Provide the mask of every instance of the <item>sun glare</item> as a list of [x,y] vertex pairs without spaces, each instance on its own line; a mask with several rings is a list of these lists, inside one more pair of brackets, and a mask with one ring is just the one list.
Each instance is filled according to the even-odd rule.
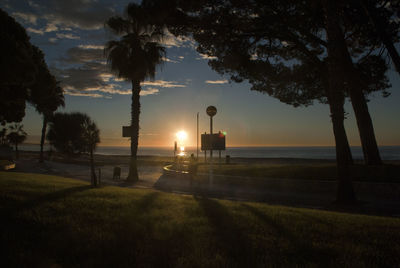
[[178,132],[177,131],[176,136],[179,141],[183,141],[187,139],[187,132],[182,130]]

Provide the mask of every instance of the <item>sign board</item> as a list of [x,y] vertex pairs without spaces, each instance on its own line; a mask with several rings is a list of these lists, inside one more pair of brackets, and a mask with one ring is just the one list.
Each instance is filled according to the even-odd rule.
[[123,126],[122,129],[122,137],[129,137],[133,136],[131,134],[131,126]]
[[201,149],[202,151],[213,150],[225,150],[226,146],[226,139],[224,134],[220,133],[216,134],[202,134],[201,137]]
[[214,106],[208,106],[206,110],[207,115],[211,116],[212,117],[216,115],[217,111],[216,107]]

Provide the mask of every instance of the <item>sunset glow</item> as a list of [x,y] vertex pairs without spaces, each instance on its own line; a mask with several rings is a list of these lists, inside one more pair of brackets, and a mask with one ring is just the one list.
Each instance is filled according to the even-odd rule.
[[177,136],[178,141],[182,142],[186,140],[188,136],[186,131],[182,130],[176,133],[176,138]]

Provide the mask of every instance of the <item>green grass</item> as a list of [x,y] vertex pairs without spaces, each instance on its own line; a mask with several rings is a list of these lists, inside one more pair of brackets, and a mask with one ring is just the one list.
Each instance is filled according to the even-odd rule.
[[[214,169],[215,174],[261,178],[279,178],[296,179],[319,180],[336,180],[336,164],[305,164],[301,165],[275,164],[232,164],[230,165],[215,165]],[[400,166],[398,165],[370,166],[360,165],[355,165],[351,167],[351,173],[356,181],[375,181],[396,182],[400,182]],[[199,172],[208,172],[208,165],[199,165]]]
[[185,195],[177,195],[150,190],[107,187],[94,189],[84,182],[53,176],[5,172],[0,172],[0,212],[2,216],[0,220],[2,256],[0,263],[2,267],[15,267],[86,266],[117,267],[137,266],[142,267],[252,267],[280,266],[287,267],[297,266],[394,267],[400,263],[400,219],[347,214],[277,206],[255,203],[225,201]]

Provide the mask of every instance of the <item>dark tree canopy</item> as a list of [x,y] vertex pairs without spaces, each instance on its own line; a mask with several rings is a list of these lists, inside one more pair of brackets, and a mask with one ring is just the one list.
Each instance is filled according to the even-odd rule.
[[[208,62],[212,68],[222,75],[229,75],[232,81],[239,82],[246,80],[252,85],[251,89],[268,94],[284,102],[295,106],[304,105],[310,105],[315,100],[326,102],[327,72],[327,44],[322,7],[318,1],[263,1],[173,1],[145,0],[143,5],[152,8],[153,12],[158,13],[159,23],[165,23],[174,34],[179,35],[192,36],[198,43],[197,51],[215,58]],[[370,51],[376,48],[377,44],[372,42],[369,37],[360,33],[360,29],[345,21],[349,45],[353,52],[354,60],[359,71],[365,82],[363,90],[367,93],[374,91],[383,91],[384,97],[389,94],[385,91],[390,85],[385,74],[387,67],[383,58],[378,55],[371,55]],[[350,7],[346,6],[347,16],[350,16]]]
[[129,4],[126,9],[123,17],[118,16],[109,18],[106,22],[106,27],[116,35],[120,36],[119,40],[114,40],[110,41],[106,44],[105,53],[112,71],[120,78],[128,80],[135,80],[142,81],[148,78],[154,78],[156,67],[163,62],[163,58],[165,55],[165,48],[159,44],[164,35],[163,28],[152,25],[148,15],[142,7],[136,4]]
[[47,138],[51,145],[55,147],[57,151],[69,154],[76,154],[84,152],[88,152],[88,141],[85,133],[85,126],[86,122],[91,121],[90,117],[85,114],[77,112],[72,113],[55,113],[52,119],[49,124],[49,130],[47,136]]
[[50,72],[44,58],[43,52],[37,47],[33,46],[34,56],[35,60],[38,65],[38,72],[34,83],[29,87],[28,94],[28,100],[36,109],[40,113],[47,116],[51,115],[59,107],[65,105],[63,91],[56,79]]
[[31,44],[24,28],[5,12],[0,9],[0,38],[1,36],[0,48],[2,52],[0,59],[0,121],[3,125],[7,122],[20,122],[25,114],[25,103],[29,95],[28,88],[35,82],[38,72],[38,67],[42,64],[35,55],[35,50]]
[[18,123],[13,123],[15,124],[10,125],[8,131],[9,129],[9,132],[6,136],[9,143],[15,146],[16,158],[17,160],[19,157],[18,145],[22,143],[26,140],[27,136],[27,134],[23,129],[23,125],[22,125]]
[[36,64],[33,59],[33,52],[29,37],[26,33],[25,29],[4,11],[0,9],[0,34],[2,42],[0,42],[0,47],[2,52],[2,56],[0,59],[0,82],[1,86],[28,86],[34,82],[37,70],[36,68]]

